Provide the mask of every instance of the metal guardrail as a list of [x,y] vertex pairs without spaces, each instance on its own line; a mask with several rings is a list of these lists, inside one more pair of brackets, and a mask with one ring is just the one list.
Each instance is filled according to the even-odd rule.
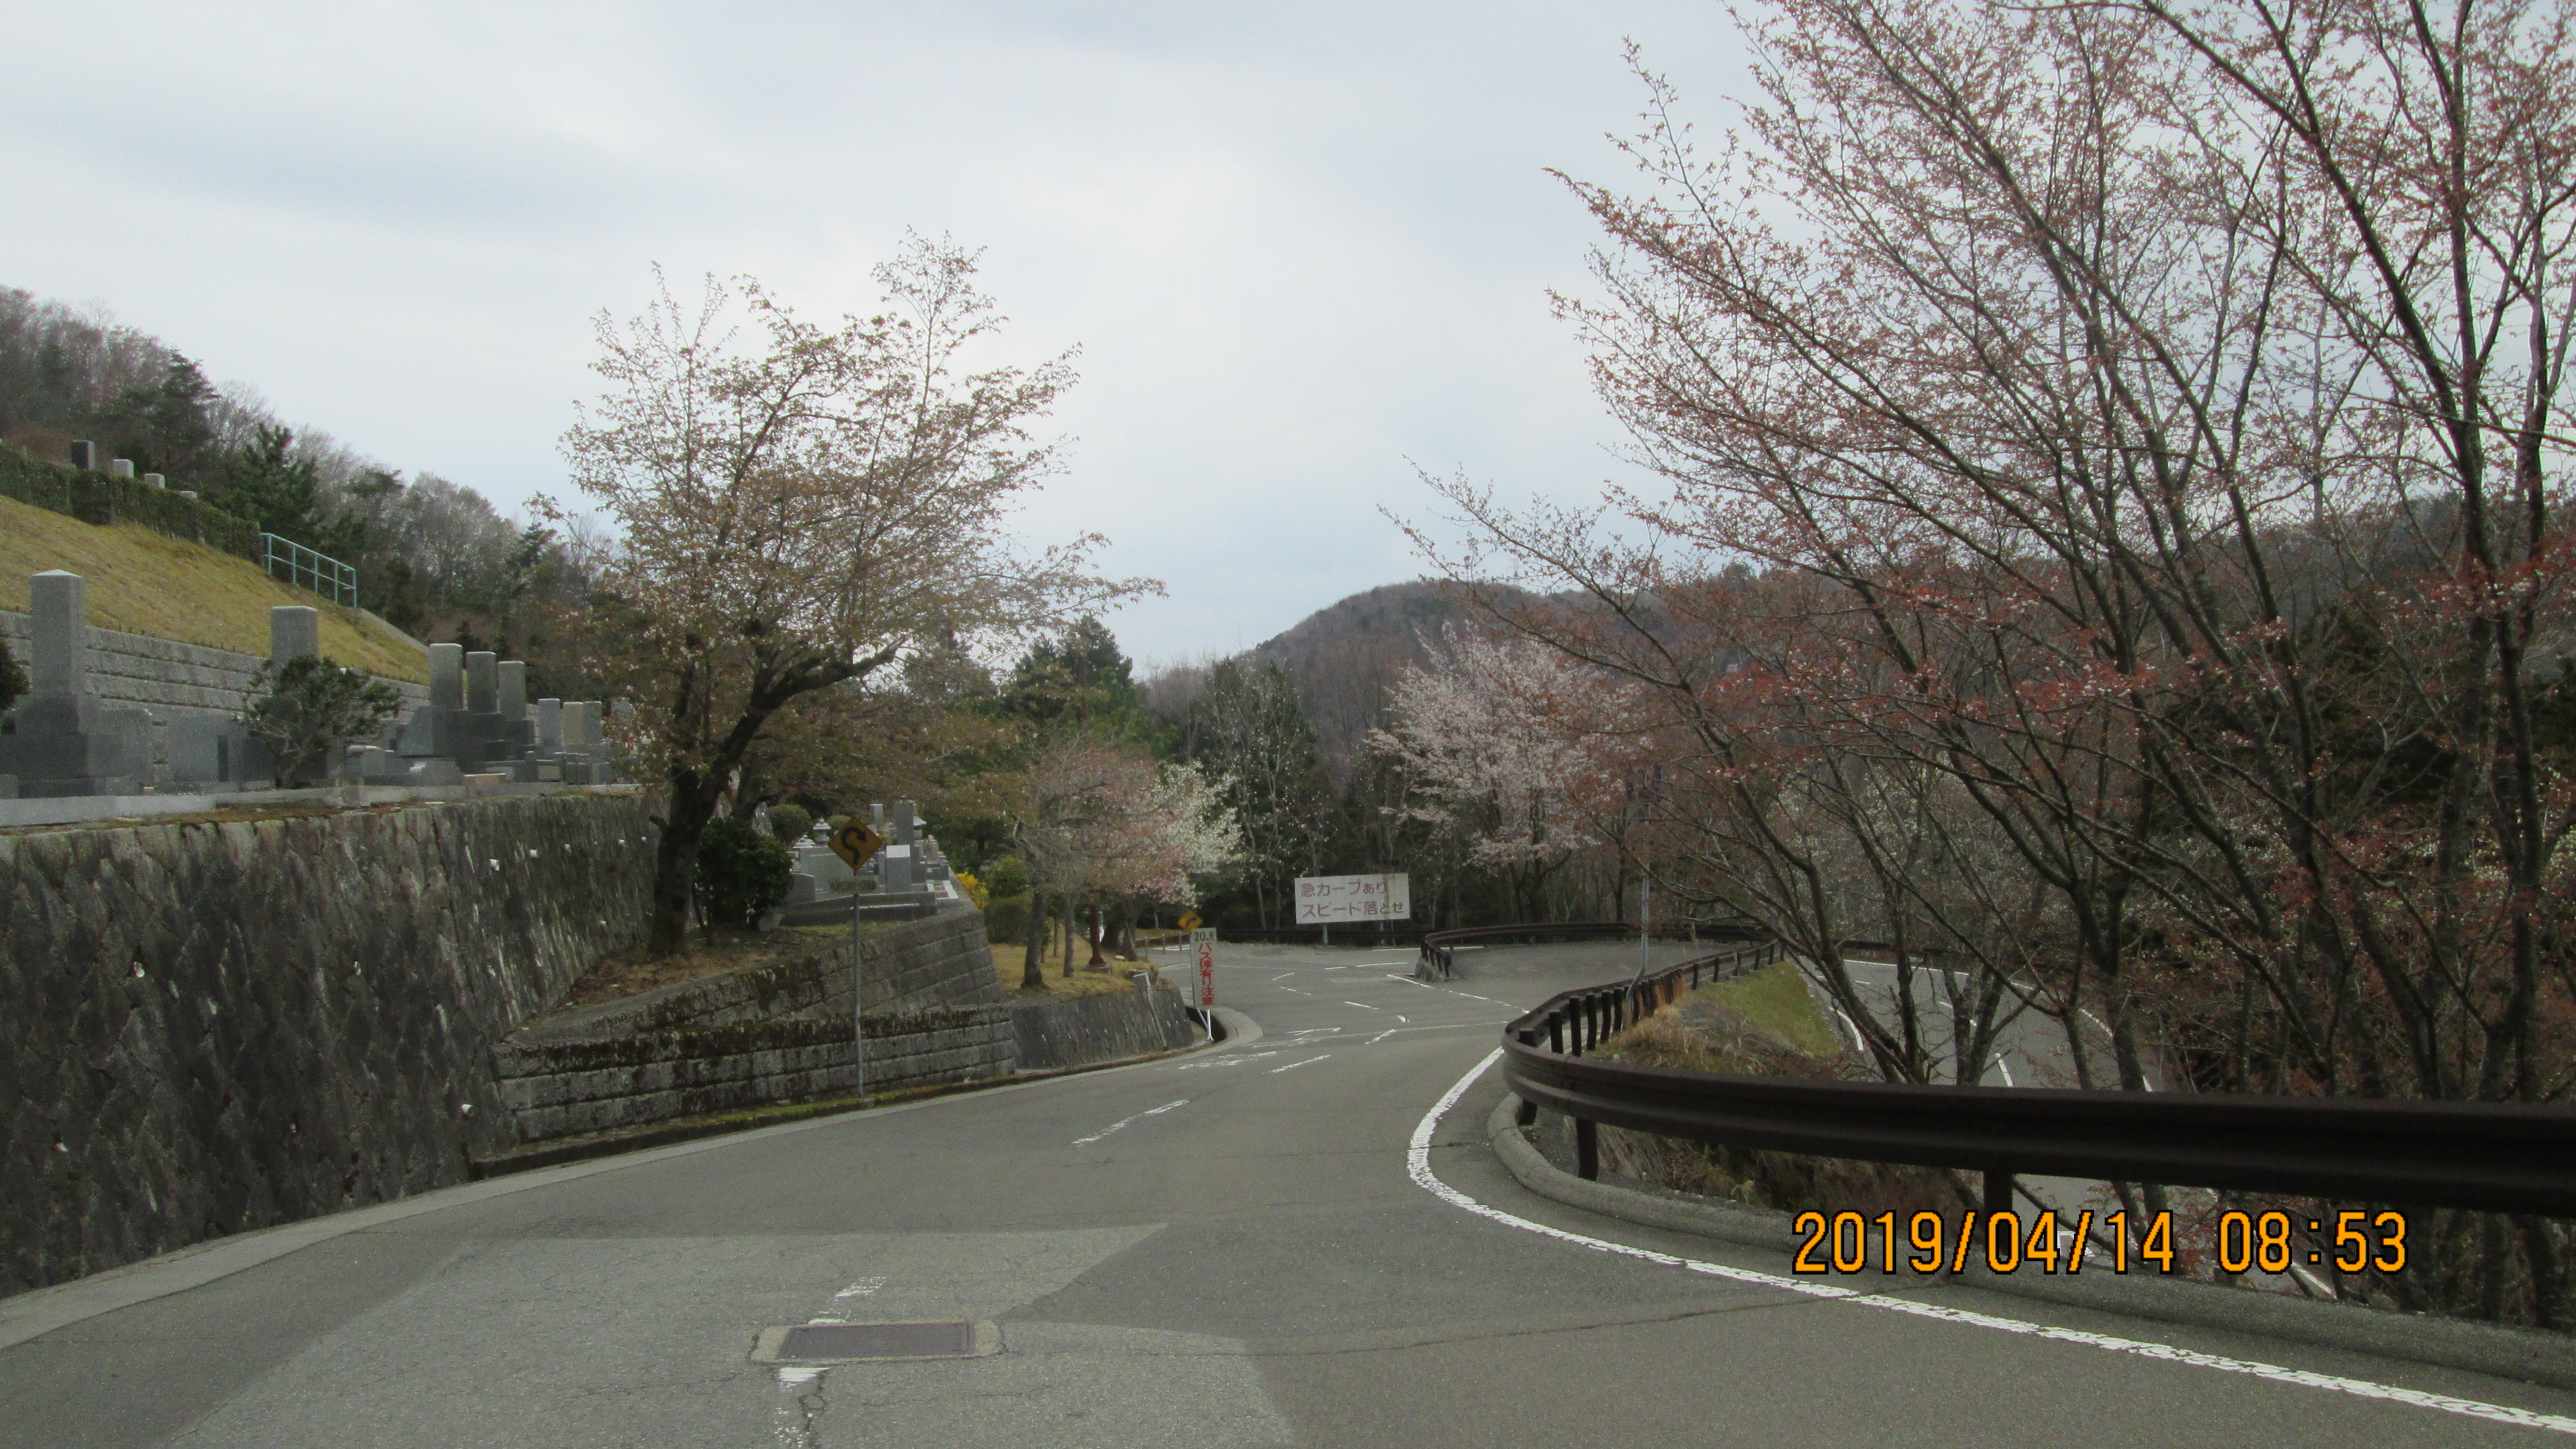
[[[1633,937],[1639,928],[1633,921],[1595,921],[1591,922],[1524,923],[1458,928],[1427,933],[1422,938],[1415,976],[1424,981],[1453,979],[1455,970],[1454,949],[1459,946],[1548,939],[1575,940]],[[1690,927],[1688,922],[1654,929],[1656,936],[1675,939]]]
[[1507,1025],[1503,1036],[1505,1081],[1524,1103],[1524,1122],[1545,1108],[1575,1122],[1580,1175],[1597,1178],[1599,1124],[1738,1147],[1980,1171],[1987,1211],[2009,1209],[2014,1175],[2033,1174],[2274,1193],[2352,1201],[2576,1217],[2576,1109],[2535,1104],[1913,1085],[1712,1074],[1590,1060],[1584,1053],[1706,979],[1723,978],[1781,958],[1779,945],[1767,942],[1661,970],[1641,979],[1562,993]]
[[358,599],[357,574],[354,567],[278,535],[263,532],[258,535],[258,561],[266,572],[343,605],[355,605]]

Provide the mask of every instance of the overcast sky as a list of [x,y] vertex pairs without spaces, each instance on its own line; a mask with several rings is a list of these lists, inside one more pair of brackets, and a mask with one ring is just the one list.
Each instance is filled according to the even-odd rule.
[[1742,84],[1729,22],[1714,0],[1601,4],[1041,4],[131,5],[3,0],[12,72],[0,99],[0,284],[106,309],[202,360],[214,379],[254,383],[276,408],[400,469],[443,473],[510,508],[564,486],[558,439],[590,383],[593,314],[638,310],[657,261],[675,276],[748,273],[817,317],[870,306],[869,270],[912,228],[984,248],[983,274],[1028,361],[1079,344],[1082,384],[1056,415],[1072,465],[1022,517],[1034,542],[1093,527],[1112,536],[1111,570],[1163,577],[1170,597],[1129,607],[1110,621],[1133,655],[1156,662],[1250,646],[1344,595],[1421,571],[1377,506],[1423,512],[1413,465],[1465,473],[1514,495],[1586,496],[1623,471],[1573,337],[1549,315],[1546,288],[1582,290],[1593,228],[1547,167],[1607,180],[1626,174],[1604,134],[1632,132],[1642,97],[1621,56],[1633,37],[1715,125]]

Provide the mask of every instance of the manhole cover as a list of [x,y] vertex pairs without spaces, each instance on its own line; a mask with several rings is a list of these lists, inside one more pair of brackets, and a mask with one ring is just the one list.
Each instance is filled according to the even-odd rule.
[[934,1321],[852,1324],[818,1323],[763,1330],[753,1353],[756,1362],[807,1364],[986,1356],[999,1351],[999,1334],[991,1323],[966,1321]]

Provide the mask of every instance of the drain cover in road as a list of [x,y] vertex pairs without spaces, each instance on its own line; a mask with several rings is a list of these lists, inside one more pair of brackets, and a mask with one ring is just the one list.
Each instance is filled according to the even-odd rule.
[[967,1321],[933,1321],[849,1324],[819,1323],[764,1330],[753,1354],[756,1361],[789,1364],[841,1363],[863,1361],[979,1357],[999,1351],[999,1336],[992,1324]]

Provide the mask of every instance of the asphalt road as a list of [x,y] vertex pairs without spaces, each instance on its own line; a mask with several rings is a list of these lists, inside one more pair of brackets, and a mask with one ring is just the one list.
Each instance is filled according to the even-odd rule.
[[[541,1173],[259,1237],[0,1305],[0,1332],[119,1295],[137,1300],[0,1349],[0,1446],[762,1446],[1698,1445],[2328,1445],[2569,1443],[2576,1395],[2362,1356],[2079,1313],[1955,1286],[1839,1301],[1784,1279],[1779,1256],[1597,1218],[1520,1190],[1482,1141],[1501,1086],[1486,1062],[1503,1019],[1552,992],[1633,966],[1634,945],[1479,952],[1446,987],[1413,983],[1396,952],[1226,947],[1220,999],[1260,1023],[1260,1038],[1150,1064],[807,1123]],[[1002,1351],[976,1359],[781,1370],[751,1359],[760,1330],[819,1320],[991,1319]]]

